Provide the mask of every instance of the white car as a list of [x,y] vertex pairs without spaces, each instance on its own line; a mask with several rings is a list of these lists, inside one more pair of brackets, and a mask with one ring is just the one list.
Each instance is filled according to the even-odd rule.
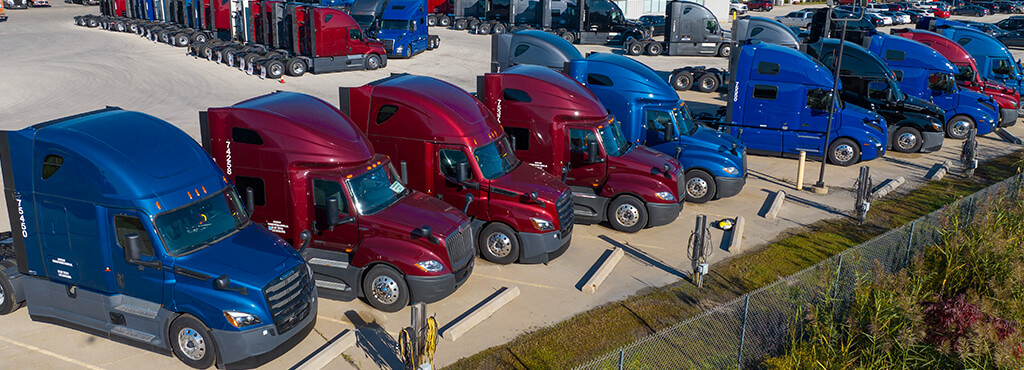
[[888,26],[893,25],[894,21],[894,19],[890,16],[885,15],[880,13],[870,13],[876,16],[877,16],[883,20],[883,24],[884,26]]
[[866,11],[870,13],[877,13],[885,11],[889,11],[889,6],[885,4],[875,3],[870,3],[872,4],[867,4],[865,7]]
[[794,11],[784,16],[776,16],[775,20],[786,26],[805,28],[807,28],[811,22],[814,14],[814,11]]
[[730,0],[730,15],[734,14],[738,15],[742,15],[747,13],[748,8],[747,8],[746,4],[742,3],[737,0]]

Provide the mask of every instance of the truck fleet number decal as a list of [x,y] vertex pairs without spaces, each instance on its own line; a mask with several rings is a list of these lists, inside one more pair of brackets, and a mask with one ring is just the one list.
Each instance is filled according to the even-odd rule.
[[230,145],[231,141],[226,141],[226,151],[225,155],[226,167],[226,174],[231,176],[232,172],[231,152]]
[[269,231],[276,233],[284,234],[289,227],[288,225],[284,224],[279,221],[275,220],[270,222],[266,225]]
[[27,231],[27,227],[24,212],[22,205],[22,201],[20,197],[16,197],[19,216],[22,238],[27,238],[28,234]]

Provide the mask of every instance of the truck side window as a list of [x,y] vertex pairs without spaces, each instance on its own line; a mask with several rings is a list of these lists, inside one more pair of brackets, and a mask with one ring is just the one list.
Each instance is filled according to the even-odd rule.
[[383,105],[378,111],[376,118],[376,123],[379,125],[391,118],[398,111],[398,107],[393,105]]
[[648,110],[646,113],[646,123],[648,131],[655,131],[661,133],[665,132],[666,127],[671,123],[671,117],[669,113],[665,111],[655,110]]
[[588,130],[576,129],[570,129],[570,150],[573,152],[586,153],[589,142],[597,140],[594,132]]
[[777,87],[769,85],[755,85],[753,91],[753,97],[758,99],[773,100],[777,99]]
[[62,164],[64,159],[60,156],[56,155],[47,155],[43,161],[41,173],[43,181],[52,176],[60,168]]
[[[438,151],[438,155],[442,174],[449,177],[454,178],[456,177],[456,164],[463,161],[468,162],[468,159],[464,152],[460,150],[450,149],[443,149]],[[470,178],[474,177],[472,171],[470,171]]]
[[709,33],[716,33],[718,29],[718,22],[712,19],[707,19],[705,23],[705,27]]
[[886,51],[885,55],[885,59],[891,61],[901,61],[905,60],[905,51],[892,49]]
[[587,83],[602,86],[606,86],[610,87],[614,85],[612,81],[607,75],[597,74],[592,73],[587,75]]
[[142,221],[138,218],[130,216],[116,215],[114,219],[115,232],[117,237],[117,243],[122,248],[127,247],[127,240],[126,236],[130,234],[135,234],[139,235],[142,248],[142,252],[143,256],[151,257],[155,255],[153,247],[148,234],[143,225]]
[[532,99],[529,94],[525,91],[516,89],[507,89],[509,88],[503,90],[503,97],[505,100],[528,103],[532,101]]
[[239,127],[233,127],[232,130],[232,141],[239,143],[243,143],[257,145],[262,145],[265,143],[259,133],[253,130]]
[[335,196],[339,201],[338,206],[339,214],[343,215],[348,214],[346,197],[342,193],[342,188],[339,182],[319,179],[314,179],[313,184],[314,206],[320,208],[326,209],[328,199]]
[[355,28],[350,28],[349,33],[351,41],[352,40],[361,40],[362,38],[362,34],[360,29],[353,27]]
[[[235,181],[236,187],[245,202],[246,193],[246,189],[251,188],[253,189],[254,196],[253,202],[255,206],[265,206],[265,187],[263,179],[256,177],[240,176],[236,176]],[[251,213],[253,210],[249,210]]]
[[757,73],[764,75],[778,75],[780,71],[780,66],[778,63],[766,62],[759,62],[758,64]]
[[514,56],[517,57],[521,55],[526,52],[529,48],[529,46],[524,44],[525,45],[521,45],[517,46],[514,52]]
[[529,129],[517,127],[505,127],[504,130],[514,145],[514,150],[529,150],[530,133]]
[[1012,72],[1012,65],[1010,61],[1006,59],[993,59],[992,68],[992,72],[996,74],[1007,75]]
[[957,65],[958,73],[955,78],[959,81],[973,81],[974,77],[974,73],[972,69],[969,65]]
[[324,23],[330,22],[333,17],[333,14],[327,14],[324,19]]

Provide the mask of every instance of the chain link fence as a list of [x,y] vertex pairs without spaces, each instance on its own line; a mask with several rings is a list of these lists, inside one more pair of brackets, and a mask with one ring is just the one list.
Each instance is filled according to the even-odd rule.
[[821,303],[830,294],[842,305],[850,302],[858,285],[865,279],[870,279],[875,265],[887,272],[894,272],[908,266],[915,253],[940,241],[942,230],[952,222],[968,222],[980,212],[988,212],[984,205],[992,203],[994,197],[1020,197],[1022,174],[1018,174],[940,209],[834,256],[804,270],[635,342],[577,368],[582,369],[750,368],[759,367],[765,358],[782,355],[789,344],[789,336],[803,309]]

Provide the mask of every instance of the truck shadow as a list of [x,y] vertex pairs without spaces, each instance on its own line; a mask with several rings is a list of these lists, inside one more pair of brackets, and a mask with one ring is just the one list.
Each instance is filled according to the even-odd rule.
[[375,321],[371,323],[365,322],[361,316],[355,311],[350,310],[345,313],[346,318],[357,328],[357,347],[361,349],[380,368],[384,369],[388,368],[393,369],[397,369],[404,368],[404,364],[395,351],[398,346],[397,341],[382,327]]
[[[657,268],[677,277],[689,281],[690,277],[686,272],[682,271],[655,257],[627,243],[621,243],[605,235],[600,235],[599,238],[615,247],[622,248],[626,255],[630,257],[634,260],[648,266]],[[685,245],[680,245],[680,253],[685,253]],[[595,264],[595,266],[587,275],[591,275],[599,264]],[[589,276],[584,276],[583,283]],[[583,286],[581,281],[578,285]],[[607,253],[610,254],[609,250]]]

